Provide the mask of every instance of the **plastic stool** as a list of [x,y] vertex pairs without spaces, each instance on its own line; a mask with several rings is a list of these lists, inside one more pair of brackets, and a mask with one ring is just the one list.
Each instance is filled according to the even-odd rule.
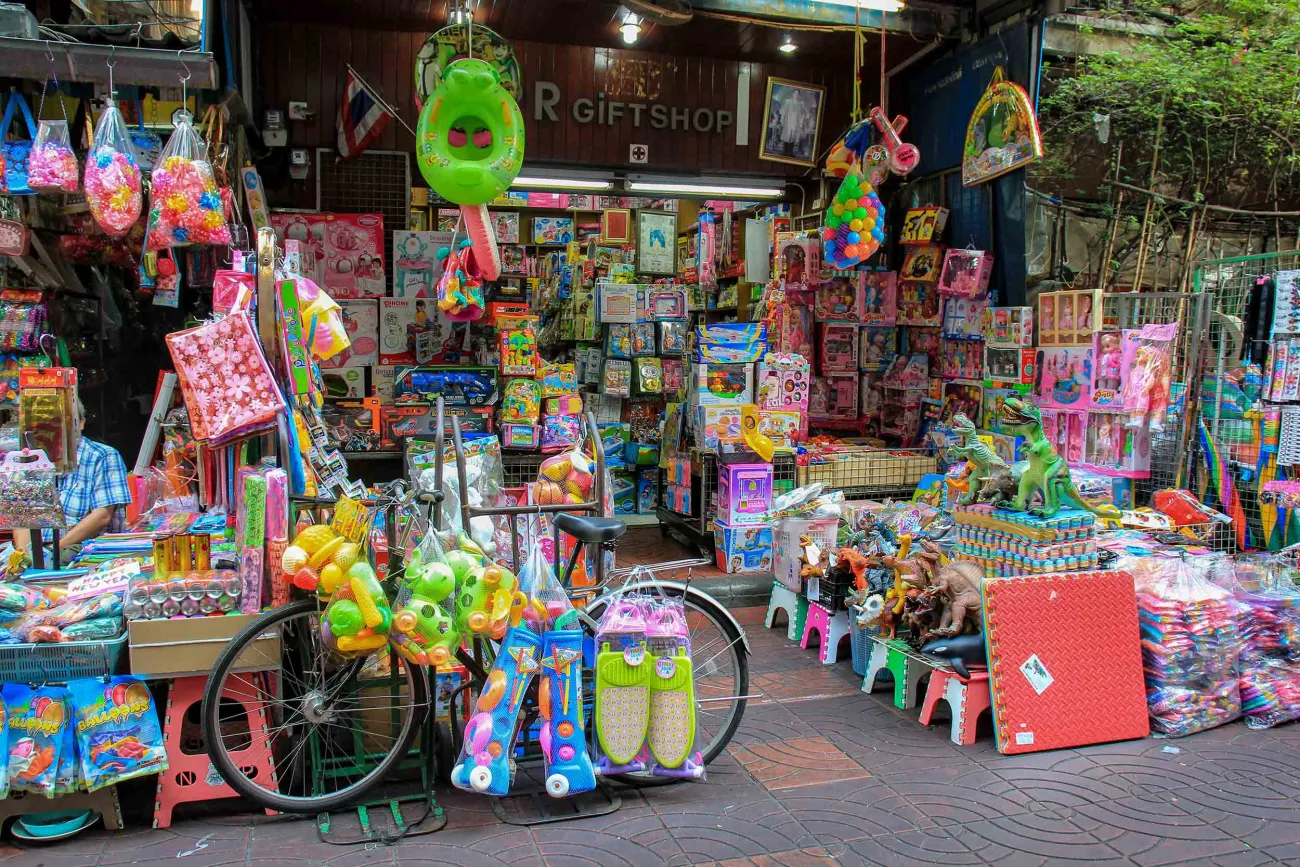
[[787,638],[791,641],[799,641],[802,636],[806,622],[810,603],[803,594],[796,594],[795,612],[788,625]]
[[894,703],[897,708],[904,709],[916,706],[918,699],[917,694],[920,680],[933,668],[927,659],[917,654],[903,640],[872,637],[874,644],[861,691],[869,693],[874,690],[876,678],[883,672],[888,672],[892,675],[894,690]]
[[765,628],[771,629],[775,626],[778,612],[784,611],[787,618],[787,635],[795,621],[795,613],[797,605],[797,595],[778,580],[774,579],[769,604],[765,619]]
[[800,646],[807,650],[812,633],[818,633],[820,637],[819,660],[826,665],[834,664],[837,660],[840,643],[849,637],[847,613],[842,611],[833,614],[818,603],[809,603],[808,613],[803,629]]
[[861,690],[868,694],[874,691],[876,680],[881,673],[890,673],[887,667],[888,657],[888,647],[884,639],[871,637],[872,647]]
[[[207,681],[207,676],[174,678],[169,692],[164,725],[164,739],[169,768],[158,777],[153,824],[154,829],[170,827],[173,809],[183,803],[238,797],[237,793],[227,785],[204,751],[187,752],[182,749],[182,729],[191,707],[201,705]],[[247,717],[251,742],[246,749],[231,753],[231,758],[247,776],[271,780],[272,786],[276,786],[275,770],[267,737],[267,723],[264,703],[258,698],[259,692],[254,683],[257,673],[230,676],[222,693],[222,698],[240,703]],[[275,811],[267,810],[267,815],[275,815]]]
[[919,720],[922,725],[929,725],[935,708],[940,700],[947,700],[951,710],[951,741],[959,745],[973,745],[976,740],[977,721],[981,712],[991,707],[991,698],[988,671],[972,672],[969,680],[964,680],[951,670],[935,668],[928,685]]

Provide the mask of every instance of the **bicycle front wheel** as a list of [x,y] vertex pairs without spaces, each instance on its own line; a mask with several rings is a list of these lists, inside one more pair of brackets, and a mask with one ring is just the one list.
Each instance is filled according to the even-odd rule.
[[[387,673],[376,672],[377,657],[347,661],[324,646],[320,631],[320,608],[314,600],[302,600],[265,613],[234,637],[220,655],[208,680],[201,712],[203,734],[209,756],[225,782],[259,808],[289,813],[317,813],[354,803],[391,775],[407,755],[429,708],[426,671],[393,660]],[[266,716],[265,736],[274,761],[274,778],[268,779],[239,756],[259,735],[241,704],[231,696],[260,702]],[[239,657],[261,637],[278,631],[282,646],[280,670],[236,673]]]

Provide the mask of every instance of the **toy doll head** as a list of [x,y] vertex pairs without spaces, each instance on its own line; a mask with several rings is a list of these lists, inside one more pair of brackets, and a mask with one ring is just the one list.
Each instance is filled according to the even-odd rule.
[[1106,332],[1101,335],[1100,340],[1100,346],[1103,353],[1117,352],[1120,351],[1120,334],[1112,332]]

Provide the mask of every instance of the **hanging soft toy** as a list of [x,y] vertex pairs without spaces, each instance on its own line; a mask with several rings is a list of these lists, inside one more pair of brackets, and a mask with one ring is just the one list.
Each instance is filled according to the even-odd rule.
[[[482,60],[467,58],[451,63],[422,109],[417,126],[417,160],[422,174],[436,193],[461,207],[461,214],[474,249],[474,264],[481,279],[496,280],[501,268],[499,253],[485,205],[505,192],[521,169],[524,146],[523,120],[516,101],[502,85],[496,72]],[[481,302],[475,315],[465,318],[478,318],[482,313]]]
[[459,322],[476,320],[482,316],[484,307],[483,276],[477,263],[477,248],[471,239],[465,239],[459,243],[459,249],[455,251],[447,247],[439,248],[437,258],[442,264],[443,271],[438,284],[438,307],[449,320]]

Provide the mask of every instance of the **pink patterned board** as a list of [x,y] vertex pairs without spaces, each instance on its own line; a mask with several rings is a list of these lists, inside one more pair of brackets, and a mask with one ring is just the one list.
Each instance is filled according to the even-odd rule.
[[1132,576],[1124,571],[1106,570],[990,579],[983,584],[983,600],[993,711],[998,750],[1007,755],[1145,737],[1149,734],[1135,589]]
[[167,335],[166,340],[173,360],[195,438],[209,445],[218,445],[273,426],[278,416],[285,408],[247,314],[235,314],[218,321]]

